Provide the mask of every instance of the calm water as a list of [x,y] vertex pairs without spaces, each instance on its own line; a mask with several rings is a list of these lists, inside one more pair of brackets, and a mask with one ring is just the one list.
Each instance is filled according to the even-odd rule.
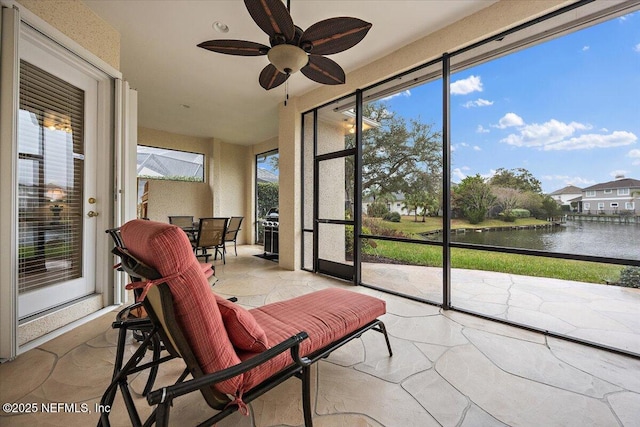
[[617,224],[574,221],[568,221],[564,226],[547,229],[483,232],[470,232],[463,234],[452,234],[451,239],[455,242],[460,242],[542,250],[565,253],[640,260],[640,224]]

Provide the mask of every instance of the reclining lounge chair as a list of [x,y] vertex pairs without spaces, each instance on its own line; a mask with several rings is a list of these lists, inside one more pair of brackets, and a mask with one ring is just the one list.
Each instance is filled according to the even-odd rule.
[[[114,376],[101,401],[103,405],[111,405],[119,387],[133,426],[146,425],[168,426],[171,405],[176,397],[199,391],[209,406],[218,412],[199,425],[212,425],[238,410],[248,411],[246,404],[293,376],[302,379],[302,402],[305,426],[312,427],[310,365],[370,329],[384,334],[390,357],[392,353],[384,324],[377,318],[385,313],[385,302],[373,297],[337,288],[329,288],[291,299],[247,310],[213,293],[184,233],[177,226],[147,221],[133,220],[121,227],[121,236],[127,249],[115,248],[113,252],[121,256],[123,269],[133,276],[145,279],[132,284],[141,290],[141,299],[153,324],[149,337],[160,336],[169,355],[151,363],[141,364],[144,353],[137,350]],[[128,376],[157,365],[175,357],[182,357],[187,367],[174,385],[159,388],[146,394],[148,404],[157,406],[146,421],[141,421],[128,388]],[[109,426],[109,413],[103,412],[98,426]],[[190,373],[193,379],[184,381]]]

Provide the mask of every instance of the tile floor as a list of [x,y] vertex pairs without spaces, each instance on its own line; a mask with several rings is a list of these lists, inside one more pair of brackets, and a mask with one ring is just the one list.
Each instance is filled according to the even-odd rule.
[[[388,357],[381,334],[369,332],[335,352],[327,359],[316,364],[314,370],[313,405],[315,426],[403,426],[640,426],[640,360],[623,356],[462,314],[359,287],[353,291],[371,294],[387,300],[387,314],[383,317],[390,334],[395,356]],[[0,402],[75,404],[57,413],[17,414],[0,413],[0,426],[88,426],[96,424],[98,417],[95,406],[110,379],[117,335],[109,326],[114,317],[111,313],[21,355],[14,361],[0,365]],[[213,290],[225,296],[237,296],[242,306],[253,307],[331,286],[347,286],[340,282],[301,271],[293,272],[280,270],[275,263],[251,256],[260,250],[256,247],[239,247],[239,257],[229,256],[226,265],[217,265],[218,282]],[[252,403],[249,417],[237,413],[217,425],[222,427],[299,426],[303,424],[299,381],[294,377]],[[208,409],[198,394],[176,400],[171,413],[173,425],[188,426],[206,418]],[[182,361],[176,360],[163,364],[157,384],[169,384],[183,369]],[[145,373],[140,373],[131,383],[142,416],[151,412],[140,394],[145,382]],[[118,397],[111,412],[112,426],[129,425],[122,402]],[[134,352],[136,344],[132,341],[128,350]]]

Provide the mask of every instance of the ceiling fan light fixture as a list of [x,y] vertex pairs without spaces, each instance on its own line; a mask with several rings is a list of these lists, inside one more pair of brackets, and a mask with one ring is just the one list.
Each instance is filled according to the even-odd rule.
[[298,71],[307,64],[309,60],[307,53],[297,46],[287,44],[275,45],[270,49],[267,55],[268,59],[273,66],[275,66],[278,71],[285,74],[292,74]]

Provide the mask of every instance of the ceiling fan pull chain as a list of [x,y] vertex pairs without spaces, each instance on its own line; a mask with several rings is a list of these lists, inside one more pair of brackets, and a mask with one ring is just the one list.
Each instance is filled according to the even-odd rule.
[[285,82],[285,99],[284,104],[285,108],[287,106],[287,102],[289,98],[288,89],[288,78]]

